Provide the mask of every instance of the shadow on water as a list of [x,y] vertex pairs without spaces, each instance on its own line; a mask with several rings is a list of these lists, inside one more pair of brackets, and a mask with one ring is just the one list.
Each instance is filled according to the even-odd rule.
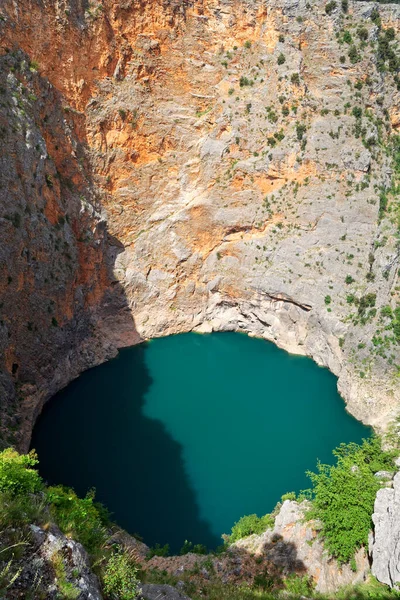
[[[122,351],[116,359],[86,372],[55,396],[45,408],[35,427],[31,446],[38,451],[41,474],[48,483],[70,485],[83,496],[91,485],[96,488],[96,497],[108,507],[117,522],[130,533],[139,533],[148,545],[169,543],[173,552],[179,551],[185,538],[213,549],[222,541],[212,533],[209,524],[200,518],[198,505],[185,469],[182,446],[169,435],[161,422],[144,416],[142,411],[146,394],[152,383],[145,361],[146,344]],[[128,376],[131,369],[136,373],[136,378]]]

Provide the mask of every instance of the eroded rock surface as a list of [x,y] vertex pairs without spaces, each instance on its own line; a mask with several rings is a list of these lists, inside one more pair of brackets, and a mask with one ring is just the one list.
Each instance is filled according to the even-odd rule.
[[370,540],[369,550],[372,561],[372,574],[380,581],[392,587],[399,587],[400,581],[400,472],[398,472],[393,479],[393,488],[383,488],[378,491],[376,497],[373,516],[374,530]]
[[293,572],[307,574],[312,577],[316,585],[316,590],[325,593],[330,593],[345,585],[355,584],[364,581],[369,570],[368,560],[365,552],[362,548],[356,553],[355,558],[357,568],[354,573],[348,564],[340,566],[337,561],[328,555],[314,528],[315,523],[304,521],[305,504],[300,504],[294,501],[285,500],[275,520],[274,528],[260,535],[254,535],[236,542],[235,547],[254,553],[282,569],[283,575],[288,575]]
[[[30,525],[30,535],[24,537],[22,559],[17,555],[12,562],[12,570],[17,573],[15,582],[6,593],[5,597],[14,600],[14,598],[37,598],[56,599],[67,595],[78,600],[103,600],[97,576],[92,572],[90,561],[87,553],[81,544],[64,536],[56,526],[52,524],[46,529],[34,525]],[[10,550],[8,544],[4,545],[4,530],[1,535],[2,555],[1,566],[3,570],[9,568],[10,564],[6,553]]]
[[[4,0],[1,9],[3,87],[1,225],[4,231],[2,297],[2,410],[25,447],[33,421],[45,400],[80,371],[109,357],[120,347],[142,339],[184,331],[240,330],[269,339],[290,351],[308,355],[334,372],[349,409],[359,419],[382,428],[397,414],[399,397],[397,370],[399,353],[397,317],[393,312],[399,304],[397,198],[381,199],[391,185],[393,171],[391,137],[399,128],[397,74],[378,65],[379,21],[372,19],[372,3],[350,2],[347,14],[338,6],[328,15],[323,2],[277,1],[141,2],[106,0],[85,7],[79,2],[17,4]],[[391,26],[396,37],[400,23],[399,6],[379,6],[383,30]]]

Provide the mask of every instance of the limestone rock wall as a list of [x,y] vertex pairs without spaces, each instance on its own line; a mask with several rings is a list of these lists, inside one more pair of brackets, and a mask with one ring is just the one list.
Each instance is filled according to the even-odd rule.
[[368,574],[369,568],[368,560],[364,549],[360,549],[356,554],[355,558],[357,569],[354,573],[348,564],[340,566],[337,561],[328,555],[321,540],[317,536],[313,522],[304,522],[304,512],[305,506],[294,501],[285,500],[275,520],[274,530],[268,530],[260,535],[254,535],[236,542],[235,547],[250,552],[254,552],[256,556],[262,556],[278,568],[281,568],[284,576],[294,572],[305,573],[315,581],[316,591],[323,593],[331,593],[344,586],[357,584],[363,582]]
[[400,583],[400,472],[398,472],[393,479],[393,487],[382,488],[377,493],[375,503],[373,516],[374,530],[371,536],[369,547],[372,563],[372,574],[380,581],[392,587],[398,588]]
[[[399,304],[397,202],[390,196],[387,208],[380,211],[381,192],[390,188],[393,169],[389,138],[399,127],[399,94],[394,73],[377,69],[379,27],[371,19],[372,3],[350,2],[347,14],[338,6],[327,15],[324,2],[211,0],[197,2],[106,0],[89,3],[73,0],[54,2],[4,0],[0,9],[1,58],[6,101],[1,105],[4,132],[1,212],[3,267],[2,399],[5,418],[26,446],[30,428],[45,399],[84,369],[113,355],[118,347],[152,337],[185,331],[239,330],[268,339],[292,352],[306,354],[335,373],[349,410],[361,420],[383,429],[398,412],[399,392],[398,378],[399,344],[393,332],[394,319],[380,312],[384,305],[394,311]],[[400,30],[399,6],[379,6],[383,26]]]

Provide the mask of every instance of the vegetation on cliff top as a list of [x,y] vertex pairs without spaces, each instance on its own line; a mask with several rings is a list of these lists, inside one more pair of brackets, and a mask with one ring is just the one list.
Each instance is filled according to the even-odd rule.
[[[131,600],[137,596],[137,569],[129,555],[105,544],[108,537],[106,527],[110,525],[106,509],[94,501],[94,493],[90,492],[83,498],[79,498],[72,489],[61,486],[46,487],[35,467],[38,463],[36,455],[33,451],[26,455],[21,455],[9,448],[0,453],[0,543],[2,547],[0,554],[0,597],[4,595],[15,584],[17,585],[23,569],[17,562],[24,557],[24,550],[33,542],[29,525],[36,524],[46,528],[53,521],[66,536],[81,543],[89,553],[93,569],[99,576],[106,598],[124,600]],[[51,559],[58,587],[58,597],[68,599],[78,598],[80,592],[66,579],[63,557],[55,552]],[[44,598],[41,591],[35,587],[32,598]]]
[[[0,455],[0,527],[3,556],[0,556],[0,593],[4,594],[15,585],[21,573],[21,567],[17,566],[29,538],[29,526],[33,523],[45,528],[49,522],[55,523],[66,536],[81,543],[89,553],[93,570],[99,575],[105,599],[131,600],[137,597],[139,568],[130,555],[120,548],[109,544],[111,522],[106,509],[94,501],[94,491],[89,492],[85,498],[79,498],[72,489],[61,486],[47,487],[35,468],[38,462],[34,452],[22,456],[12,449],[6,449]],[[393,470],[396,451],[383,451],[380,438],[372,437],[359,445],[354,443],[342,444],[334,451],[336,465],[317,464],[317,472],[309,474],[313,486],[297,499],[308,498],[311,508],[306,515],[320,524],[320,531],[328,551],[341,562],[351,562],[357,549],[367,544],[376,492],[382,484],[374,473],[383,470]],[[308,577],[294,575],[283,581],[267,574],[255,578],[253,588],[221,586],[220,578],[213,576],[203,591],[201,598],[236,600],[271,600],[278,597],[283,589],[289,598],[310,597],[325,598],[312,591],[312,583]],[[248,535],[260,533],[273,526],[273,515],[248,515],[239,520],[233,527],[227,542],[231,543]],[[383,586],[369,583],[366,587],[339,593],[336,598],[398,598],[397,592],[390,592]],[[78,591],[65,577],[65,568],[59,555],[52,560],[61,598],[76,598]],[[163,581],[162,574],[141,573],[144,578],[173,584],[171,577]],[[185,574],[183,580],[194,600],[200,597],[190,578],[186,582]],[[212,560],[199,556],[199,561],[209,561],[208,569],[213,573]],[[192,551],[193,546],[187,541],[181,553]],[[295,494],[284,495],[282,499],[294,500]]]
[[[381,438],[375,436],[366,440],[360,445],[355,443],[341,444],[333,453],[337,460],[335,465],[317,463],[317,472],[307,472],[312,484],[311,489],[303,491],[297,500],[308,499],[310,508],[307,512],[307,519],[315,519],[327,550],[341,563],[349,562],[353,566],[355,553],[361,546],[368,547],[368,534],[372,527],[372,516],[376,493],[382,484],[374,473],[386,470],[391,471],[395,470],[394,459],[398,452],[382,450]],[[240,519],[234,526],[228,540],[231,543],[249,535],[260,533],[273,526],[273,515],[266,515],[260,518],[255,515],[248,515]],[[284,495],[282,499],[296,500],[294,493]]]
[[378,437],[372,437],[359,445],[354,443],[342,444],[332,452],[337,459],[336,465],[329,465],[318,463],[316,473],[308,472],[313,487],[308,493],[313,503],[307,517],[318,519],[321,523],[321,532],[326,547],[330,553],[343,563],[352,560],[357,549],[368,544],[368,534],[372,527],[372,516],[376,492],[381,486],[379,479],[374,475],[380,470],[394,470],[394,458],[397,453],[382,450],[381,441]]

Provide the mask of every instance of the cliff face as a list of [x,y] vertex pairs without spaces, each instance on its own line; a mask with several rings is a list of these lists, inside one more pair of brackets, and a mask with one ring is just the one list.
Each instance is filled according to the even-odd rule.
[[400,504],[399,490],[400,484],[400,473],[397,473],[394,478],[392,487],[386,487],[379,490],[376,497],[373,516],[374,530],[370,536],[369,547],[369,551],[372,564],[372,574],[381,582],[398,589],[400,581],[400,566],[399,543],[400,535],[398,514],[399,516]]
[[83,146],[76,132],[83,120],[77,115],[64,112],[60,93],[38,74],[38,65],[20,49],[15,49],[0,56],[0,128],[1,134],[0,165],[0,268],[1,272],[0,289],[0,382],[1,422],[5,443],[21,443],[26,449],[34,421],[45,401],[60,388],[83,370],[115,354],[115,346],[98,332],[96,326],[101,300],[105,316],[108,302],[113,305],[112,313],[117,316],[125,301],[117,286],[109,293],[111,267],[113,258],[105,221]]
[[329,11],[322,2],[288,1],[131,2],[127,0],[88,3],[69,0],[53,3],[4,0],[0,15],[2,66],[4,77],[2,168],[1,215],[3,264],[2,292],[4,371],[2,396],[5,410],[26,417],[24,440],[43,401],[83,369],[112,355],[117,347],[146,338],[194,329],[201,331],[233,329],[260,335],[291,351],[307,354],[339,376],[339,387],[352,413],[366,422],[382,428],[398,413],[399,316],[393,312],[399,304],[398,203],[390,191],[395,174],[395,135],[400,122],[398,110],[396,35],[400,25],[400,10],[395,6],[379,6],[380,22],[372,3],[350,2],[347,13],[338,5]]

